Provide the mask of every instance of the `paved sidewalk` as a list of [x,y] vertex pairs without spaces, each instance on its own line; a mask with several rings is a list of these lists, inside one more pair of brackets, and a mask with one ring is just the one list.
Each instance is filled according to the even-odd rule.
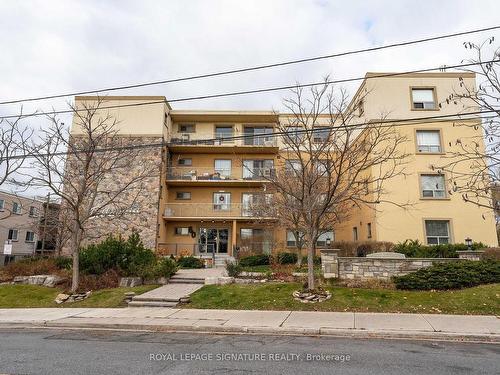
[[113,329],[162,331],[189,331],[223,333],[258,333],[304,335],[326,335],[356,337],[379,337],[446,340],[486,341],[500,343],[500,318],[493,316],[468,316],[450,315],[331,312],[268,311],[246,310],[217,310],[158,308],[139,308],[47,308],[25,309],[0,309],[0,327],[39,327]]

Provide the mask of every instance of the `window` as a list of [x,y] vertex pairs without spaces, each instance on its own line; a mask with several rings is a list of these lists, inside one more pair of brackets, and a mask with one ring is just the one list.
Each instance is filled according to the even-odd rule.
[[[297,246],[297,242],[294,231],[290,230],[287,230],[286,236],[286,240],[287,244],[285,244],[289,247],[292,247]],[[304,234],[301,232],[298,233],[299,239],[297,240],[301,241],[303,240]]]
[[232,138],[233,136],[233,127],[231,126],[217,126],[215,130],[215,138],[219,140],[218,144],[223,143],[231,143],[235,141],[232,139],[226,139],[228,138]]
[[192,159],[190,158],[183,158],[178,160],[178,165],[191,166],[192,164]]
[[313,130],[313,142],[322,144],[328,141],[328,139],[330,135],[330,129],[328,128],[322,128],[320,127]]
[[179,132],[182,133],[195,133],[195,124],[179,124]]
[[34,239],[35,233],[31,231],[27,231],[26,234],[25,238],[25,242],[34,242]]
[[215,172],[219,174],[220,176],[229,177],[231,176],[231,160],[227,160],[217,159],[215,161]]
[[372,238],[372,227],[371,223],[367,223],[367,237],[368,239]]
[[30,206],[29,211],[29,216],[32,217],[38,217],[38,208],[34,206]]
[[435,93],[434,89],[430,88],[412,88],[411,92],[412,96],[412,101],[413,109],[436,109],[435,97]]
[[261,177],[271,177],[274,170],[274,160],[270,159],[264,160],[243,160],[243,179],[251,179]]
[[425,226],[426,240],[428,245],[446,244],[450,243],[450,224],[448,220],[425,220]]
[[424,198],[446,198],[445,183],[445,179],[443,175],[420,175],[421,197]]
[[0,199],[0,211],[4,211],[5,203],[6,202],[2,199]]
[[285,140],[288,140],[289,143],[294,144],[301,142],[303,138],[303,128],[299,126],[290,126],[287,128],[287,132]]
[[242,193],[242,216],[252,216],[259,210],[259,206],[266,205],[270,205],[272,202],[272,194],[266,193],[268,194],[262,193]]
[[191,198],[191,193],[189,192],[177,192],[176,195],[176,199],[179,200],[190,200]]
[[262,239],[264,231],[263,229],[257,228],[241,228],[240,231],[240,236],[241,240],[243,240]]
[[16,229],[9,229],[8,234],[8,240],[15,241],[19,240],[18,239],[18,230]]
[[271,127],[244,127],[244,136],[245,134],[244,143],[246,145],[273,145],[273,138],[265,135],[270,134],[274,131]]
[[352,234],[353,232],[353,241],[358,241],[358,229],[357,227],[353,227]]
[[12,213],[15,214],[21,214],[21,205],[17,202],[13,202],[12,209]]
[[175,234],[178,235],[184,236],[188,236],[190,233],[189,227],[176,227],[175,230]]
[[316,243],[316,246],[321,247],[325,247],[330,246],[331,242],[335,241],[334,240],[334,232],[332,231],[326,231],[319,236]]
[[364,101],[362,100],[361,99],[358,103],[357,110],[358,108],[358,116],[361,117],[364,113]]
[[301,160],[286,160],[285,163],[285,170],[287,173],[298,174],[299,174],[302,169],[302,165],[300,161]]
[[231,206],[230,207],[231,201],[231,195],[232,194],[223,192],[213,193],[213,200],[214,210],[219,211],[229,211]]
[[440,130],[417,130],[416,134],[417,138],[417,151],[420,153],[438,153],[442,152],[441,143]]

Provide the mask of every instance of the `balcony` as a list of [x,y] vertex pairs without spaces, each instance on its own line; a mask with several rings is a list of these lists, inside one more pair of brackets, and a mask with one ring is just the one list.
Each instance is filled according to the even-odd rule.
[[219,131],[214,133],[174,133],[169,143],[169,148],[176,152],[211,153],[216,153],[233,152],[236,150],[240,152],[251,153],[261,153],[263,152],[274,153],[278,152],[278,145],[277,138],[264,135],[247,135],[243,133],[234,134],[230,133],[221,134]]
[[224,185],[229,186],[240,186],[259,185],[268,178],[273,176],[276,171],[272,168],[266,168],[238,169],[216,169],[212,167],[203,167],[184,166],[180,167],[168,167],[166,179],[169,184],[183,186],[187,185],[204,186]]
[[244,220],[271,219],[273,218],[265,218],[254,216],[254,214],[250,208],[249,205],[240,203],[168,203],[165,207],[164,216],[163,214],[165,220],[179,220],[202,219],[208,220],[219,219],[226,219],[230,220],[237,219]]

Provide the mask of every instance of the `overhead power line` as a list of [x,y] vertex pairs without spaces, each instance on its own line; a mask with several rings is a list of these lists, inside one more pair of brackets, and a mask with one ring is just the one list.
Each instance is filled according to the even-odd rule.
[[399,42],[383,46],[359,49],[324,55],[261,65],[254,66],[203,74],[194,75],[183,77],[141,83],[118,86],[59,94],[48,95],[21,99],[13,99],[1,101],[0,105],[5,104],[14,104],[24,102],[28,102],[82,95],[94,93],[105,92],[152,86],[179,82],[220,76],[272,68],[303,63],[335,58],[393,48],[439,40],[500,29],[500,25],[490,27],[430,37],[407,41]]
[[[489,61],[468,63],[454,65],[420,69],[396,73],[385,73],[377,74],[365,77],[359,77],[335,80],[330,80],[303,84],[299,84],[266,88],[231,92],[225,93],[197,96],[173,99],[171,100],[163,100],[105,106],[94,108],[97,110],[121,108],[128,107],[143,106],[166,103],[181,102],[209,99],[224,97],[253,94],[267,92],[288,90],[298,88],[302,88],[318,86],[328,84],[334,84],[352,82],[380,78],[402,76],[417,73],[422,73],[440,70],[442,71],[450,69],[464,68],[472,66],[500,62],[500,59],[490,60]],[[77,112],[83,112],[89,110],[85,108],[74,109],[44,112],[35,112],[31,114],[24,114],[0,116],[0,120],[7,119],[17,118],[21,116],[24,118],[42,116],[48,116],[60,114],[67,114]],[[105,100],[105,96],[102,96],[103,100]]]
[[[343,129],[360,128],[367,125],[380,124],[379,127],[395,127],[406,126],[419,123],[423,121],[432,120],[436,122],[458,120],[464,121],[477,119],[477,117],[467,118],[459,117],[462,116],[477,116],[488,113],[497,112],[492,110],[486,111],[478,111],[459,114],[454,114],[430,116],[413,118],[407,118],[396,120],[377,120],[347,125],[333,126],[320,126],[316,128],[274,132],[268,134],[256,135],[247,135],[224,137],[213,138],[194,140],[187,142],[176,143],[170,142],[161,142],[131,145],[115,147],[101,148],[93,150],[94,153],[123,150],[128,150],[158,147],[173,145],[182,146],[211,145],[224,142],[249,138],[272,138],[280,136],[289,136],[309,133],[328,129],[333,131]],[[65,156],[73,154],[85,153],[85,151],[65,151],[49,153],[34,153],[14,156],[9,159],[22,159],[38,157],[42,157]],[[486,117],[486,118],[495,117],[495,116]],[[451,119],[449,117],[456,117]]]

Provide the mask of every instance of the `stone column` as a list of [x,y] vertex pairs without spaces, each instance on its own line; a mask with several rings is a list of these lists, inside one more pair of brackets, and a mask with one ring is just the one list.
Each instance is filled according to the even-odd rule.
[[321,259],[322,272],[324,278],[339,278],[338,255],[340,249],[320,249]]
[[465,250],[463,251],[457,251],[459,258],[460,259],[464,259],[468,260],[477,261],[481,260],[481,257],[484,252],[484,250]]

